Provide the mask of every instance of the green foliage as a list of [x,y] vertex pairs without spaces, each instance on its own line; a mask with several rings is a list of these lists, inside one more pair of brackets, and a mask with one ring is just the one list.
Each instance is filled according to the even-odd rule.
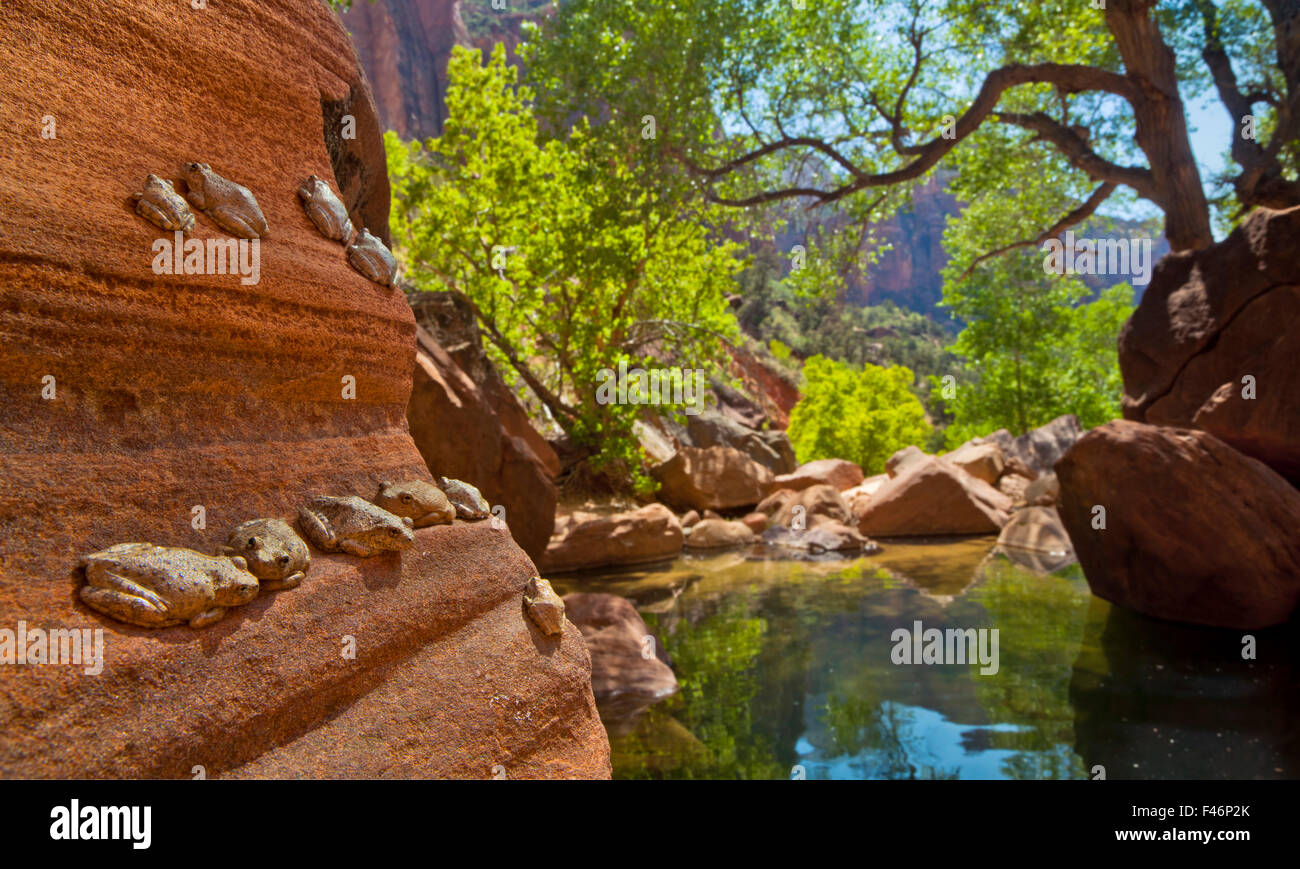
[[[966,325],[950,349],[962,359],[963,371],[973,382],[955,385],[951,397],[938,399],[955,420],[947,429],[946,440],[949,447],[1003,427],[1019,435],[1064,413],[1076,413],[1085,429],[1118,417],[1121,386],[1115,336],[1133,309],[1132,290],[1126,283],[1104,290],[1095,301],[1085,302],[1090,290],[1075,277],[1046,274],[1038,254],[1018,254],[991,260],[965,281],[947,281],[944,304]],[[934,388],[941,390],[940,378],[934,377]]]
[[423,143],[403,143],[391,132],[385,138],[393,188],[392,233],[412,284],[420,290],[460,290],[472,301],[486,345],[506,374],[528,388],[567,434],[605,465],[612,464],[635,476],[641,455],[630,432],[640,407],[600,402],[597,391],[606,370],[678,366],[709,371],[720,366],[722,343],[738,335],[725,298],[740,267],[739,247],[710,230],[718,224],[716,212],[666,197],[637,177],[638,167],[578,124],[563,137],[543,138],[531,109],[532,93],[515,85],[515,73],[499,44],[484,66],[477,51],[457,47],[449,63],[448,119],[442,137]]
[[869,474],[881,470],[886,459],[901,447],[924,442],[929,430],[921,403],[910,391],[914,374],[901,365],[888,368],[867,364],[858,369],[821,356],[814,356],[805,362],[803,395],[791,414],[788,433],[800,463],[833,456],[858,463]]

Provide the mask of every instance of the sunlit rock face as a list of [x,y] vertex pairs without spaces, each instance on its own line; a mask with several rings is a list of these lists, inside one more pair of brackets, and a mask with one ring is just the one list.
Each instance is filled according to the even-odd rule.
[[[0,517],[0,627],[103,629],[103,671],[40,663],[7,668],[0,712],[0,775],[72,777],[217,775],[280,751],[262,774],[490,776],[498,763],[513,777],[608,774],[608,751],[589,688],[589,660],[576,629],[550,640],[552,652],[540,658],[519,598],[535,568],[505,533],[485,523],[419,529],[411,549],[370,558],[317,554],[302,585],[235,608],[200,636],[186,626],[147,631],[98,615],[79,603],[77,557],[120,542],[141,541],[214,552],[233,526],[256,517],[289,517],[312,494],[373,496],[382,480],[432,480],[405,423],[415,352],[413,315],[401,295],[352,271],[340,244],[318,233],[299,203],[296,188],[313,173],[338,192],[354,224],[387,238],[388,185],[375,109],[348,36],[324,2],[231,0],[197,11],[188,4],[48,3],[20,0],[0,5],[0,60],[7,74],[0,119],[14,133],[0,160]],[[131,198],[150,172],[183,186],[181,168],[194,160],[253,193],[270,227],[257,248],[257,274],[159,274],[154,241],[175,239],[135,213]],[[411,715],[386,721],[384,757],[348,761],[356,731],[335,715],[342,707],[384,709],[380,691],[403,696],[406,711],[434,704],[456,726],[409,734]],[[207,215],[200,214],[187,237],[204,242],[230,238]],[[530,720],[504,714],[495,696],[545,713]],[[562,720],[564,735],[538,737],[538,721]],[[347,636],[357,645],[354,658],[340,656]],[[314,737],[316,751],[285,755]]]

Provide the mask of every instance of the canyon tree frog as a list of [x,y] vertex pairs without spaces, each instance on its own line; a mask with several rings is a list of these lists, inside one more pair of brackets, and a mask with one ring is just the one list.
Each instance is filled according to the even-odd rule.
[[476,487],[462,481],[441,477],[440,482],[441,487],[461,519],[472,520],[480,520],[488,517],[491,507]]
[[241,557],[247,562],[249,571],[259,578],[261,589],[271,591],[295,588],[302,581],[310,564],[310,554],[307,546],[286,521],[278,518],[249,520],[233,529],[221,550],[224,555]]
[[146,627],[164,627],[188,622],[191,627],[201,628],[219,621],[228,608],[248,603],[258,595],[258,578],[248,571],[244,558],[206,555],[189,549],[157,546],[147,543],[123,543],[83,557],[81,561],[87,582],[79,591],[82,601],[91,608],[122,621]]
[[346,245],[351,240],[354,230],[345,207],[326,182],[313,174],[302,183],[297,191],[307,215],[322,235],[330,239],[342,242]]
[[383,552],[407,549],[413,542],[412,519],[398,517],[379,507],[356,496],[339,497],[318,496],[299,509],[299,523],[310,541],[323,551],[339,551],[359,557],[369,557]]
[[400,517],[411,517],[416,528],[451,523],[457,514],[444,492],[431,483],[416,480],[402,483],[382,482],[373,501],[376,505]]
[[565,613],[565,602],[554,590],[548,580],[533,576],[526,586],[523,599],[528,615],[541,629],[546,635],[557,635],[562,633]]
[[349,261],[353,268],[370,280],[385,286],[391,286],[396,279],[397,263],[394,257],[387,247],[366,229],[362,228],[346,250]]
[[169,231],[190,231],[194,226],[195,218],[184,198],[176,192],[171,182],[150,173],[146,179],[143,192],[132,194],[132,198],[135,202],[135,209],[138,214],[160,228]]
[[207,164],[189,163],[184,167],[183,174],[188,186],[187,197],[192,204],[210,217],[220,226],[236,237],[251,239],[260,238],[268,233],[267,222],[253,194],[248,189],[213,172]]

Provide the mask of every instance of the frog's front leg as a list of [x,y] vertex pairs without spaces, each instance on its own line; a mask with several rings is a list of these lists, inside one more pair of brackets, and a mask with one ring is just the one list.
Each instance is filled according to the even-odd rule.
[[104,588],[87,585],[80,588],[80,597],[85,604],[95,610],[127,623],[148,627],[162,627],[179,624],[182,620],[169,617],[165,609],[161,609],[148,600],[110,588]]
[[193,628],[201,628],[206,627],[219,621],[223,618],[226,612],[226,607],[214,607],[200,613],[192,618],[188,624]]
[[305,577],[305,572],[299,571],[281,580],[261,580],[259,583],[261,590],[274,591],[285,590],[297,587]]

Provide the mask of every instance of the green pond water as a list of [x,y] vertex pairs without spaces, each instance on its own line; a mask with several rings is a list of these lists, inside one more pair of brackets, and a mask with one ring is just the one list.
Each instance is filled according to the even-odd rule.
[[[1129,613],[1092,596],[1077,564],[1044,576],[992,553],[992,537],[940,542],[884,541],[884,551],[867,559],[816,561],[767,560],[759,551],[683,557],[668,565],[553,578],[557,590],[612,593],[631,599],[670,657],[681,691],[633,716],[616,717],[602,705],[616,778],[892,779],[1093,778],[1102,766],[1106,778],[1292,778],[1300,772],[1300,646],[1288,630],[1255,631],[1256,660],[1243,660],[1243,632],[1172,625]],[[920,621],[925,629],[998,629],[998,672],[983,676],[979,664],[893,664],[894,631]]]

